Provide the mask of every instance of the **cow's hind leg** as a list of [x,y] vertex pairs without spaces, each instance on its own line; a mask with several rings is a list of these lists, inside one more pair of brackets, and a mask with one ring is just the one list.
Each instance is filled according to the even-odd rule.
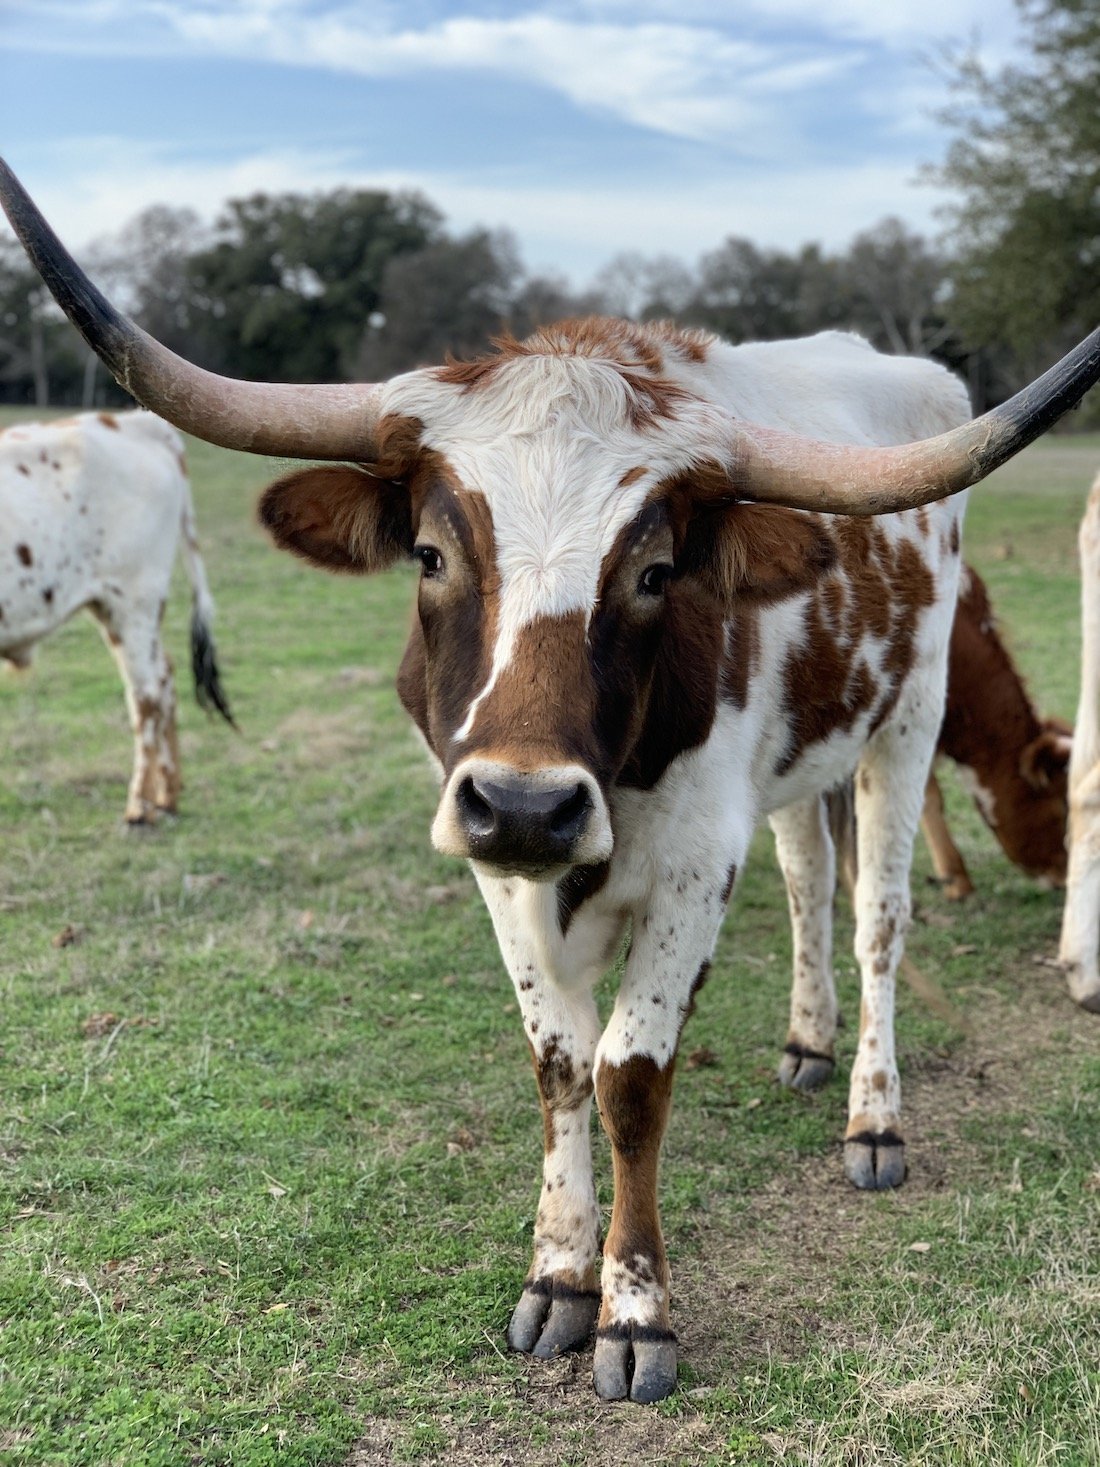
[[794,946],[793,976],[788,1037],[778,1070],[778,1079],[785,1085],[804,1090],[816,1089],[831,1077],[834,1067],[833,1049],[837,1024],[837,1006],[832,967],[832,911],[835,881],[835,855],[822,798],[814,797],[773,813],[769,820],[775,836],[777,855],[786,883]]
[[167,741],[174,738],[175,693],[171,670],[160,639],[159,612],[97,604],[93,609],[122,676],[134,739],[134,763],[124,817],[131,826],[153,823],[160,800],[172,796],[164,775]]
[[861,972],[862,991],[858,1048],[851,1074],[848,1123],[845,1140],[845,1171],[849,1180],[860,1189],[884,1189],[900,1185],[905,1178],[905,1152],[900,1127],[900,1085],[895,1056],[894,1023],[896,976],[910,915],[909,883],[912,852],[936,732],[916,697],[905,714],[900,709],[891,722],[878,732],[865,749],[856,777],[858,860],[855,949]]

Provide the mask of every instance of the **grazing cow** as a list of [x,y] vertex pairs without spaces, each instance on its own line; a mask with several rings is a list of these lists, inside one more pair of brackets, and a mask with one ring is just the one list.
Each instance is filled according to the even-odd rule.
[[1091,488],[1079,535],[1082,611],[1082,654],[1081,691],[1069,770],[1069,864],[1059,952],[1072,998],[1089,1011],[1100,1013],[1100,967],[1097,960],[1100,947],[1100,475]]
[[[972,568],[963,566],[949,649],[945,711],[935,753],[955,762],[979,812],[1014,865],[1051,886],[1063,886],[1066,874],[1067,775],[1072,731],[1069,725],[1058,719],[1040,719],[999,634],[984,582]],[[974,890],[963,859],[947,827],[940,789],[934,771],[928,778],[921,823],[937,875],[949,900],[962,900]]]
[[[227,382],[175,357],[117,313],[72,262],[11,173],[0,169],[0,196],[32,259],[87,340],[138,398],[215,443],[305,459],[353,460],[293,472],[265,491],[260,515],[279,544],[332,571],[367,573],[414,554],[421,567],[417,614],[398,676],[399,693],[436,760],[442,791],[431,834],[437,850],[469,859],[490,911],[530,1042],[544,1118],[544,1168],[531,1268],[508,1330],[513,1347],[546,1358],[584,1342],[598,1322],[593,1381],[601,1397],[654,1401],[674,1389],[677,1365],[656,1182],[680,1032],[706,976],[719,925],[759,817],[773,821],[795,929],[795,994],[782,1078],[798,1087],[818,1083],[831,1069],[836,1012],[829,948],[834,865],[821,793],[856,770],[859,855],[856,946],[864,985],[860,1037],[851,1083],[845,1169],[857,1187],[893,1187],[905,1175],[893,1035],[894,980],[907,919],[909,858],[940,718],[958,567],[960,499],[923,507],[973,484],[1042,430],[1100,375],[1100,331],[1017,399],[971,424],[961,385],[932,362],[883,357],[847,334],[733,348],[702,332],[592,318],[545,329],[478,361],[412,372],[381,384],[316,386]],[[600,1223],[592,1172],[589,1119],[593,1093],[613,1151],[614,1201],[599,1281]],[[612,1017],[601,1036],[592,990],[629,927],[632,939]]]
[[131,824],[151,822],[158,811],[176,812],[180,787],[174,680],[160,630],[179,536],[193,593],[192,658],[198,701],[232,721],[219,681],[210,629],[213,607],[199,548],[181,435],[149,412],[89,413],[55,422],[19,424],[0,433],[0,657],[17,666],[28,666],[35,645],[80,609],[87,608],[98,621],[122,675],[135,741],[135,759],[124,817]]

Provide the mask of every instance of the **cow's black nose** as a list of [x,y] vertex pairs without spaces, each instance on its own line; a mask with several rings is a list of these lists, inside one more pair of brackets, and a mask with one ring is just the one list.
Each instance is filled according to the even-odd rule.
[[593,804],[586,784],[575,780],[549,785],[541,778],[495,776],[491,778],[479,773],[462,779],[456,793],[458,820],[468,841],[470,855],[476,859],[507,867],[542,867],[572,863],[574,850],[585,830]]

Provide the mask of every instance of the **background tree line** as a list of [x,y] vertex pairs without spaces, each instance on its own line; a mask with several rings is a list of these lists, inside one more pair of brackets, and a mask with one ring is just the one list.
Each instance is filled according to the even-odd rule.
[[[967,377],[977,409],[1006,396],[1100,320],[1100,13],[1095,0],[1016,0],[1030,44],[1028,64],[989,72],[967,51],[943,56],[953,99],[944,116],[956,135],[943,161],[927,173],[956,196],[943,243],[933,243],[889,217],[834,254],[810,243],[792,254],[733,236],[691,265],[669,256],[618,255],[580,292],[561,279],[527,273],[508,231],[449,232],[436,206],[418,194],[343,189],[321,194],[259,194],[229,201],[212,227],[189,210],[156,205],[86,256],[86,264],[143,326],[179,353],[230,376],[303,381],[375,379],[425,363],[478,352],[502,329],[521,335],[547,320],[596,311],[642,319],[666,317],[711,329],[731,341],[780,338],[834,327],[858,330],[883,350],[934,355]],[[10,235],[0,240],[0,401],[90,405],[122,398],[54,308]]]

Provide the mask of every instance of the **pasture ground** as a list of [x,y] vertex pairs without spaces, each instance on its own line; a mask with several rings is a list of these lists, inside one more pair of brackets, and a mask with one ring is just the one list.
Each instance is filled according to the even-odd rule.
[[[391,689],[414,585],[410,569],[366,581],[325,577],[271,551],[252,524],[252,504],[272,465],[195,444],[191,459],[225,677],[242,736],[204,718],[182,688],[183,816],[137,834],[120,825],[131,754],[119,681],[91,623],[80,618],[42,648],[34,671],[0,684],[0,1463],[370,1467],[380,1463],[527,1464],[1094,1464],[1100,1461],[1100,1020],[1074,1009],[1054,968],[1060,902],[1010,869],[956,788],[948,796],[979,895],[960,909],[941,900],[919,849],[910,955],[948,992],[960,1023],[943,1021],[903,989],[898,1024],[911,1178],[896,1195],[860,1196],[841,1181],[844,1079],[812,1099],[781,1092],[771,1078],[785,1030],[790,935],[767,832],[759,838],[684,1047],[662,1177],[682,1360],[679,1392],[656,1409],[598,1403],[589,1389],[590,1353],[542,1366],[505,1352],[503,1331],[525,1269],[538,1183],[540,1123],[524,1038],[487,919],[466,870],[429,849],[433,780]],[[1072,717],[1079,669],[1075,527],[1100,453],[1098,436],[1046,440],[973,494],[967,542],[1043,708]],[[166,627],[176,665],[185,667],[188,597],[180,574]],[[840,917],[837,969],[845,1011],[859,1009],[847,917]],[[840,1035],[841,1076],[855,1045],[851,1027]],[[608,1154],[601,1138],[596,1149],[607,1204]]]

